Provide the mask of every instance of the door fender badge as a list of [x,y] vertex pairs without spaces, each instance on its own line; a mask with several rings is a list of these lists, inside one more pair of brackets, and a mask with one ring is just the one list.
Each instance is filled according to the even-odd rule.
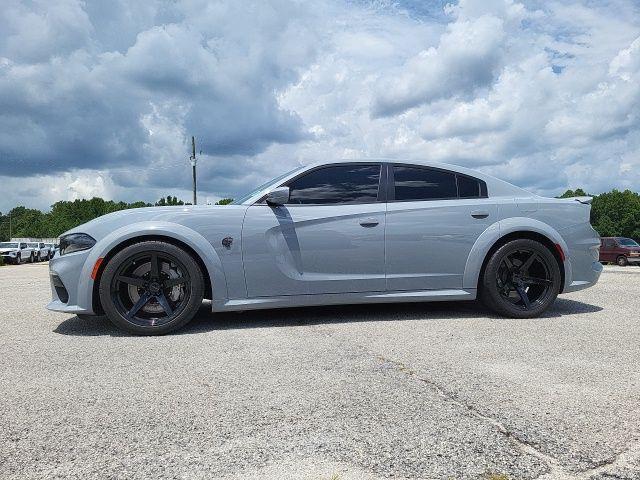
[[231,237],[226,237],[222,239],[222,244],[225,248],[230,249],[231,247],[233,242],[233,238]]

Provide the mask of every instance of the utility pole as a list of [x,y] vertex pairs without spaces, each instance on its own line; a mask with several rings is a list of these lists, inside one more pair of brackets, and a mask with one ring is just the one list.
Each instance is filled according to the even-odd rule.
[[190,158],[191,160],[193,180],[193,205],[197,205],[196,172],[196,167],[197,159],[196,161],[195,139],[192,135],[192,154]]

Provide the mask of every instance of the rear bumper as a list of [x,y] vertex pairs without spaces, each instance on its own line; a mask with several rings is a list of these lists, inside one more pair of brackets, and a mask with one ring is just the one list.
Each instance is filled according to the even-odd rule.
[[603,270],[602,264],[595,261],[591,263],[590,269],[580,269],[580,278],[574,278],[569,285],[565,286],[563,293],[574,292],[588,288],[594,285],[598,280]]
[[633,264],[640,264],[640,257],[628,257],[630,256],[626,257],[628,263]]

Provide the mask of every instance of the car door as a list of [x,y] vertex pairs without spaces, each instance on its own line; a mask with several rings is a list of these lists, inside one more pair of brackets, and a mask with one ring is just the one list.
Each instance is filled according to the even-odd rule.
[[440,169],[409,165],[394,164],[388,166],[388,201],[386,221],[386,267],[387,289],[391,291],[461,288],[465,266],[472,247],[479,236],[487,227],[496,221],[497,207],[487,196],[486,184],[482,180]]
[[329,164],[305,172],[284,184],[290,188],[290,199],[286,205],[271,206],[262,201],[248,207],[244,221],[242,236],[243,259],[248,297],[381,291],[385,290],[384,248],[385,214],[384,190],[380,188],[382,167],[380,163]]
[[602,251],[600,257],[602,261],[609,262],[615,261],[613,249],[614,249],[615,244],[613,240],[608,238],[603,240],[602,245]]

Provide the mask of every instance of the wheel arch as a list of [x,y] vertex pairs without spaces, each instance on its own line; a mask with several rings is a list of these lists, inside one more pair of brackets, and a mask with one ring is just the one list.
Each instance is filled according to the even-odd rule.
[[[571,277],[571,268],[567,245],[558,232],[551,227],[538,221],[527,219],[521,223],[509,218],[510,222],[498,222],[490,227],[478,238],[471,251],[466,264],[463,281],[464,288],[471,288],[478,289],[488,261],[491,256],[498,248],[512,240],[519,239],[530,239],[540,242],[548,248],[556,260],[561,274],[561,294]],[[558,248],[562,251],[563,259]]]
[[[110,259],[122,249],[139,242],[153,240],[166,242],[182,248],[193,257],[202,270],[205,282],[205,298],[214,300],[214,296],[219,297],[227,297],[226,281],[221,261],[211,244],[198,233],[181,225],[174,225],[164,228],[156,226],[150,229],[147,228],[129,232],[125,234],[119,230],[111,234],[94,247],[94,251],[86,265],[82,276],[92,282],[90,289],[90,304],[94,313],[102,313],[98,292],[101,276]],[[95,274],[93,280],[90,275],[96,263],[102,257]],[[213,285],[223,285],[223,288],[214,290]]]

